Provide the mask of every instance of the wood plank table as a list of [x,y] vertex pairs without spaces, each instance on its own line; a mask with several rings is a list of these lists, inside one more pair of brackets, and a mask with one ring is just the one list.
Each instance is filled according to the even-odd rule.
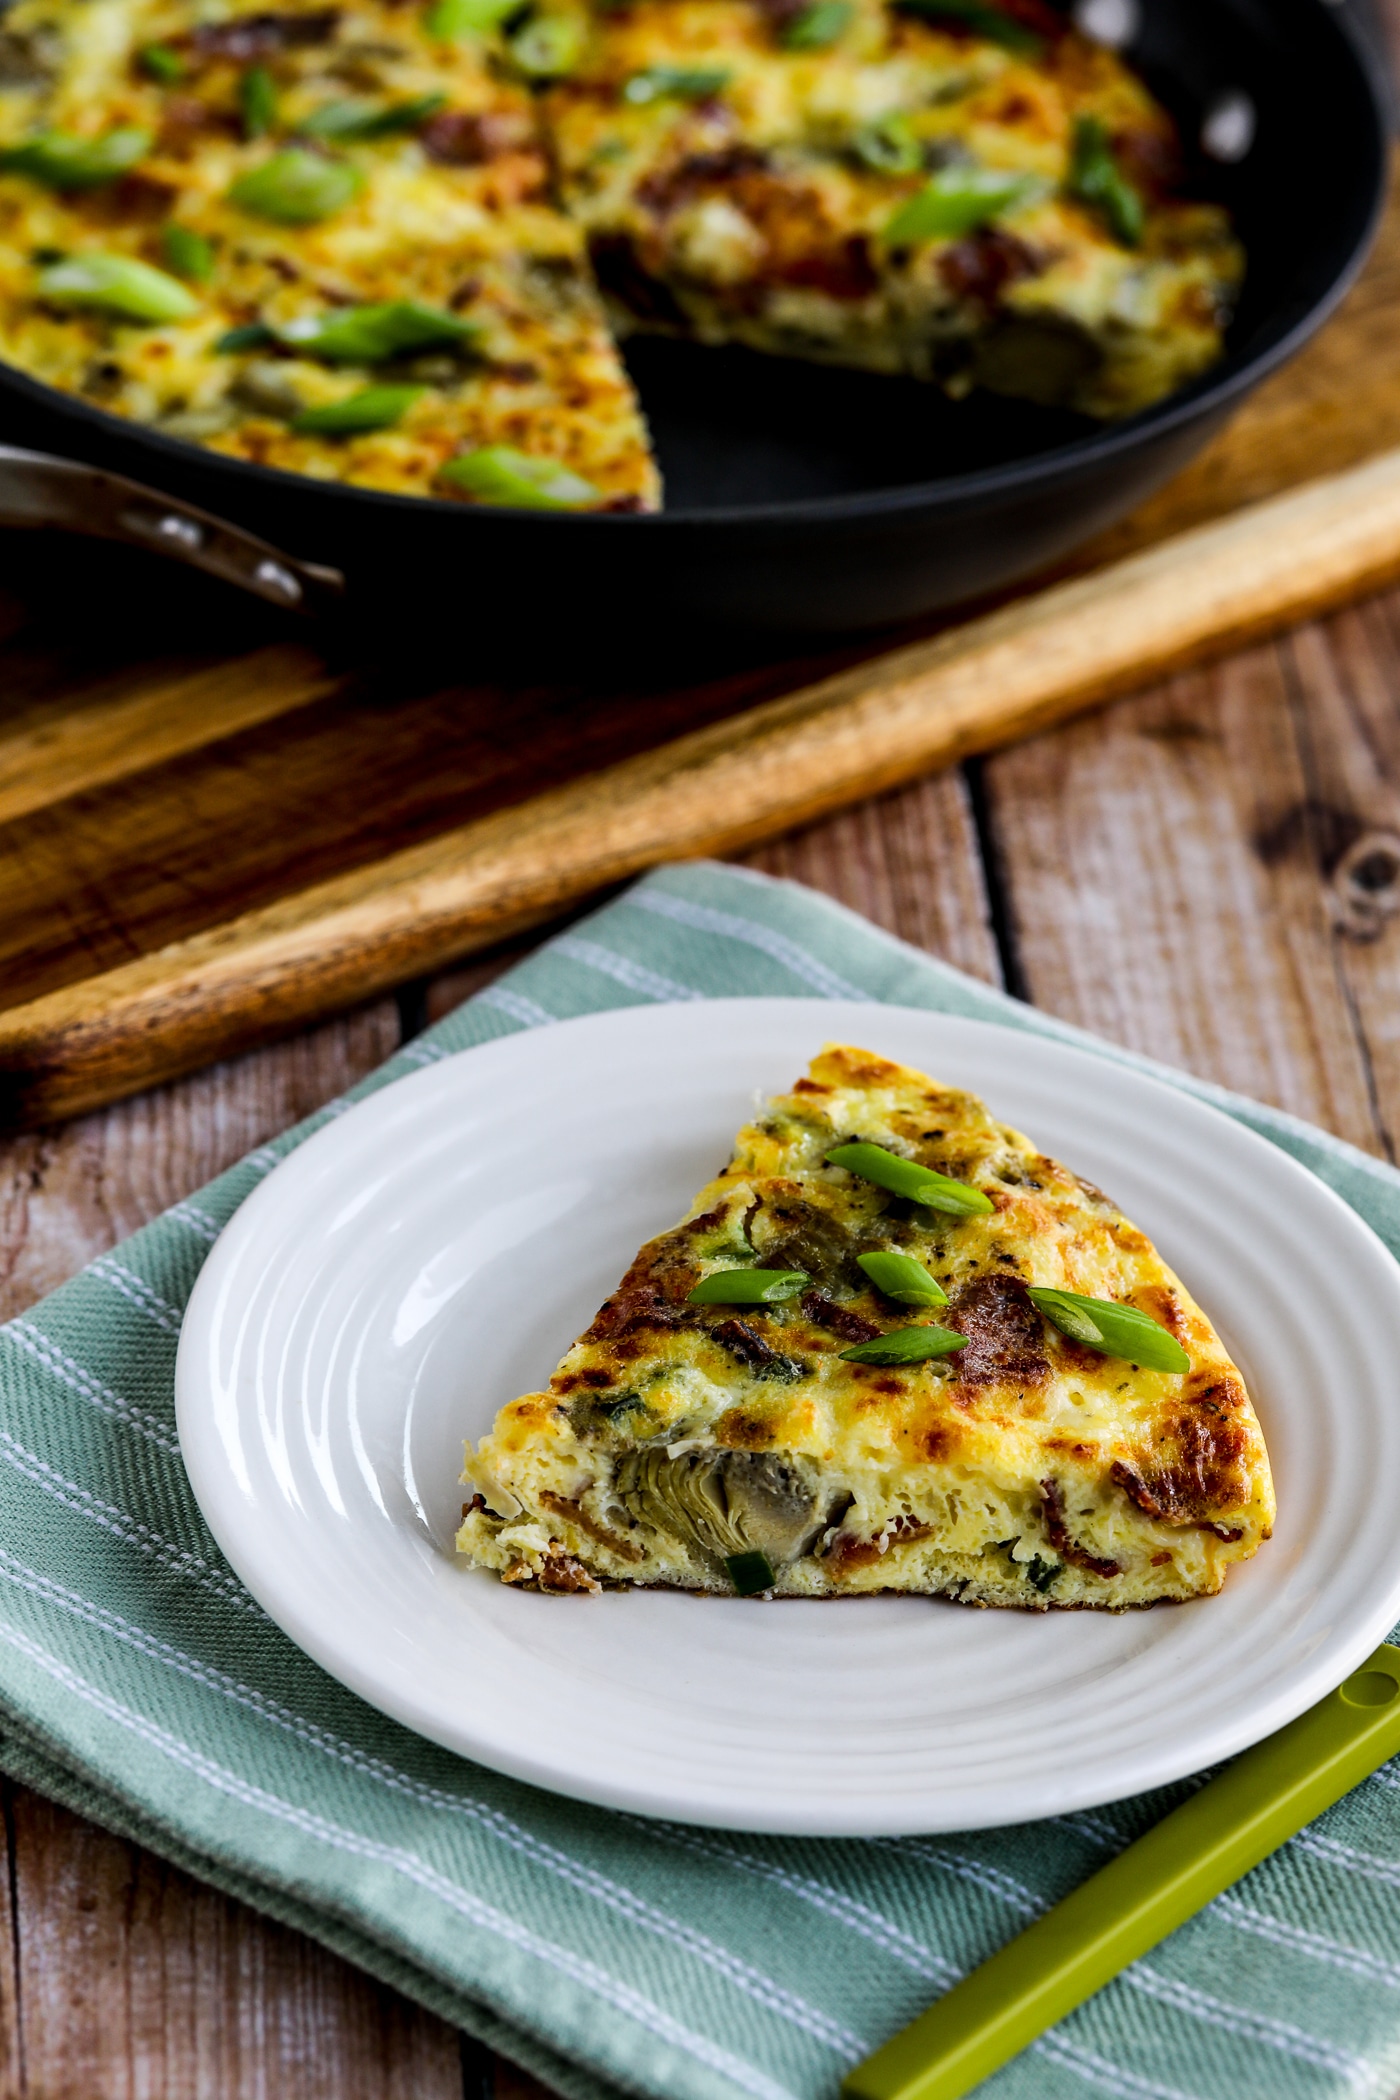
[[[1395,591],[963,770],[935,777],[745,856],[748,864],[809,882],[932,953],[1106,1036],[1319,1121],[1361,1146],[1393,1159],[1400,1120],[1400,592]],[[0,1884],[0,2093],[42,2100],[214,2100],[479,2100],[528,2092],[522,2076],[315,1946],[16,1786],[3,1788],[7,1873]],[[0,1155],[0,1316],[7,1318],[156,1212],[357,1078],[511,960],[499,953],[312,1032],[69,1125],[13,1139]]]
[[[835,896],[906,939],[1073,1022],[1319,1122],[1391,1160],[1400,1128],[1400,590],[1343,613],[1154,688],[1052,734],[858,807],[743,858]],[[0,1879],[0,2100],[525,2100],[540,2090],[519,2072],[311,1943],[16,1786],[0,1785],[7,1872]],[[510,962],[501,951],[308,1033],[68,1125],[18,1137],[0,1148],[0,1319],[12,1316],[126,1233],[346,1086]]]

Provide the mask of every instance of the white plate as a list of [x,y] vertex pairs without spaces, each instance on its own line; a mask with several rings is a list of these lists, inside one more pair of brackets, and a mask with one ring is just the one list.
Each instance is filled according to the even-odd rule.
[[[1078,1049],[1006,1028],[908,1009],[758,998],[616,1011],[510,1037],[429,1067],[361,1104],[304,1144],[247,1200],[214,1249],[194,1292],[178,1353],[180,1445],[200,1504],[228,1559],[266,1610],[314,1658],[370,1702],[442,1744],[527,1781],[609,1806],[736,1828],[825,1835],[906,1833],[1002,1824],[1100,1803],[1196,1771],[1274,1730],[1335,1686],[1400,1617],[1400,1546],[1392,1484],[1400,1474],[1400,1268],[1357,1216],[1285,1154],[1191,1097]],[[783,1091],[830,1038],[852,1040],[983,1094],[998,1114],[1114,1194],[1214,1317],[1256,1400],[1273,1460],[1280,1508],[1276,1537],[1212,1599],[1129,1614],[982,1612],[910,1597],[760,1603],[639,1592],[564,1599],[512,1590],[454,1561],[462,1436],[483,1433],[502,1401],[541,1384],[647,1236],[672,1224],[721,1163],[758,1090]]]

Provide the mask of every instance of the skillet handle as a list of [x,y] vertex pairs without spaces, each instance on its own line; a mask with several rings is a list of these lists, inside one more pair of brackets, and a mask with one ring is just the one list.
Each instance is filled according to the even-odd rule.
[[185,563],[282,608],[310,614],[326,608],[345,593],[345,578],[338,570],[293,559],[262,540],[199,509],[120,476],[72,460],[0,445],[0,527],[54,527],[144,548]]

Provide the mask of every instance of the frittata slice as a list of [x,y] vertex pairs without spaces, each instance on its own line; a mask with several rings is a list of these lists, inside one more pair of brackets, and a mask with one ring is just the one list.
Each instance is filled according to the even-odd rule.
[[1189,381],[1217,360],[1244,262],[1224,210],[1177,195],[1177,140],[1170,117],[1122,61],[1035,0],[616,0],[579,27],[582,56],[544,98],[566,203],[587,231],[597,272],[620,324],[932,380],[958,395],[975,386],[1105,418],[1133,414]]
[[384,0],[289,0],[275,10],[200,0],[16,0],[0,33],[0,356],[45,382],[155,430],[270,467],[402,494],[582,509],[654,509],[661,493],[639,406],[607,327],[579,231],[553,202],[546,152],[526,75],[508,61],[490,7],[443,0],[425,11]]
[[1267,1451],[1244,1383],[1208,1319],[1144,1236],[1106,1196],[992,1117],[979,1100],[860,1048],[828,1045],[796,1087],[739,1134],[733,1158],[677,1227],[650,1242],[543,1391],[510,1402],[468,1459],[459,1552],[509,1583],[568,1593],[618,1584],[817,1598],[893,1590],[941,1595],[974,1605],[1115,1608],[1208,1595],[1269,1536],[1275,1508]]

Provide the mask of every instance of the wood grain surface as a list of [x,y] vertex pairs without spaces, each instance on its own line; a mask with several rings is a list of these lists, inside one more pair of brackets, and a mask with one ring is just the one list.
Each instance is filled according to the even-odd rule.
[[[1071,1020],[1322,1121],[1371,1151],[1390,1156],[1400,1105],[1400,596],[1394,592],[1207,670],[1193,671],[1004,753],[904,789],[748,853],[747,863],[814,884],[906,938]],[[0,2094],[34,2100],[331,2100],[414,2094],[420,2100],[531,2100],[531,2083],[316,1948],[16,1787],[5,1789],[8,1875],[0,1878]],[[0,1312],[13,1312],[134,1226],[375,1063],[409,1030],[464,996],[510,959],[500,951],[406,996],[58,1129],[11,1139],[0,1154]]]
[[[184,582],[106,565],[123,582],[74,627],[71,589],[36,622],[16,591],[0,614],[0,950],[0,1105],[11,1124],[74,1111],[277,1034],[518,928],[669,851],[715,850],[755,839],[973,750],[1007,741],[1203,651],[1312,612],[1392,571],[1400,558],[1400,474],[1358,464],[1400,441],[1400,370],[1387,350],[1400,323],[1400,203],[1395,204],[1364,280],[1311,350],[1268,384],[1195,467],[1077,561],[1045,602],[1021,600],[967,627],[915,638],[873,665],[854,652],[803,661],[700,662],[663,690],[646,662],[593,685],[445,678],[443,664],[337,662],[270,634],[267,616],[219,614],[227,644],[192,646],[163,601]],[[1247,530],[1228,522],[1242,506],[1329,470],[1362,476]],[[1185,527],[1209,536],[1161,545]]]

